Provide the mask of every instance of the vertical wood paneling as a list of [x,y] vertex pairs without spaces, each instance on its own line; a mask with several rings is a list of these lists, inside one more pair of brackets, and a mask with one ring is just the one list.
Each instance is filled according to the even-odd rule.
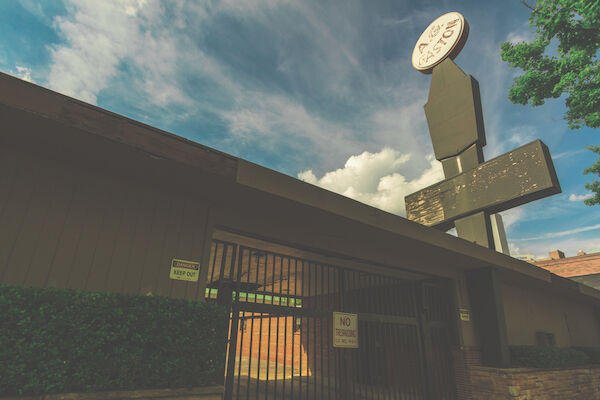
[[0,217],[0,252],[0,281],[6,282],[6,274],[12,281],[14,273],[8,264],[9,258],[13,252],[14,246],[22,228],[24,219],[27,213],[36,183],[37,174],[39,173],[39,169],[31,162],[27,162],[19,164],[19,173],[13,184],[10,188],[6,202]]
[[[197,262],[202,263],[203,250],[205,229],[208,210],[206,204],[191,198],[189,200],[192,204],[193,209],[191,211],[190,218],[191,224],[192,222],[190,235],[191,241],[189,253],[190,260]],[[192,300],[196,299],[200,282],[205,276],[199,276],[199,282],[186,282],[185,298]]]
[[162,223],[162,234],[156,247],[149,255],[150,259],[153,260],[154,265],[152,269],[152,294],[167,293],[170,287],[170,282],[169,273],[170,275],[171,252],[169,246],[174,246],[177,242],[172,238],[176,231],[173,227],[178,226],[183,216],[183,206],[184,202],[183,198],[177,195],[170,195],[168,208],[164,213],[164,220]]
[[[207,208],[205,204],[188,196],[186,199],[185,213],[181,233],[177,247],[177,254],[174,258],[180,258],[196,262],[202,262],[202,240],[207,213]],[[191,282],[172,280],[170,296],[178,298],[185,298],[192,299],[196,297],[198,286],[198,282]]]
[[47,286],[52,287],[67,287],[67,283],[73,266],[78,245],[87,222],[85,218],[89,205],[92,200],[93,193],[92,188],[96,182],[85,175],[83,171],[74,171],[75,177],[74,181],[75,185],[74,197],[56,248],[55,254],[48,277]]
[[17,157],[15,152],[3,148],[0,152],[0,216],[3,212],[13,187],[16,178],[17,164]]
[[[189,255],[191,244],[190,231],[190,227],[192,223],[190,220],[190,215],[193,205],[188,199],[185,199],[184,206],[184,212],[178,235],[177,236],[177,243],[175,247],[175,252],[172,257],[173,258],[189,260]],[[185,296],[186,283],[178,280],[171,280],[169,296],[176,298],[184,298]]]
[[157,202],[154,196],[155,192],[145,188],[142,189],[143,197],[137,217],[133,240],[131,244],[128,260],[124,270],[124,278],[122,292],[132,294],[138,294],[140,286],[141,275],[145,252],[147,251],[148,243],[152,221],[156,214]]
[[90,291],[102,291],[106,290],[108,272],[111,264],[111,260],[115,246],[119,230],[122,214],[122,203],[124,200],[124,192],[130,189],[120,182],[109,179],[103,187],[103,191],[107,194],[102,205],[103,209],[98,227],[98,237],[96,242],[90,270],[85,283],[85,288]]
[[124,277],[128,263],[128,259],[135,231],[137,216],[143,196],[137,185],[130,185],[123,193],[121,198],[122,202],[121,214],[118,233],[116,235],[116,241],[112,252],[110,264],[107,274],[105,290],[113,292],[121,292],[122,290]]
[[156,277],[156,295],[167,296],[170,294],[172,280],[168,277],[172,258],[176,258],[178,239],[184,216],[185,199],[181,196],[174,196],[172,207],[169,213],[169,217],[165,229],[167,233],[163,243],[160,259],[159,271]]
[[18,231],[12,251],[8,259],[6,272],[3,279],[5,283],[17,285],[24,285],[33,257],[34,253],[49,214],[49,211],[53,189],[53,181],[57,173],[57,166],[50,164],[41,165],[40,161],[35,159],[30,159],[29,162],[35,165],[36,171],[34,174],[37,178],[33,186],[33,192],[21,226]]
[[207,204],[206,212],[206,216],[204,224],[204,233],[202,237],[202,253],[200,257],[201,264],[200,267],[200,274],[195,300],[205,301],[206,288],[210,266],[213,243],[212,238],[214,226],[214,221],[212,217],[210,208]]
[[152,222],[152,225],[148,239],[148,247],[143,258],[139,294],[154,294],[156,290],[157,279],[156,275],[162,272],[168,274],[168,266],[161,266],[161,259],[163,243],[168,233],[166,229],[171,210],[176,198],[172,193],[159,192],[154,193],[157,203],[155,215]]
[[38,199],[38,201],[48,201],[49,207],[45,222],[40,229],[40,237],[38,243],[33,250],[33,255],[30,267],[25,282],[26,285],[38,287],[42,287],[46,286],[52,264],[62,232],[65,226],[68,213],[71,207],[74,194],[74,177],[72,172],[62,167],[56,168],[56,173],[52,178],[52,189],[47,199]]
[[104,204],[109,197],[105,189],[106,182],[106,177],[92,175],[94,184],[89,188],[88,203],[84,206],[84,211],[81,215],[83,227],[77,245],[67,281],[67,287],[78,289],[83,289],[90,271],[100,230],[103,223],[104,213]]
[[66,164],[59,161],[20,154],[3,156],[0,165],[5,167],[0,172],[0,207],[0,256],[6,261],[0,265],[0,272],[8,264],[15,267],[8,268],[1,282],[34,286],[67,287],[97,291],[102,290],[135,294],[151,293],[189,299],[203,298],[205,293],[199,293],[207,271],[201,269],[200,283],[169,280],[170,263],[173,257],[202,262],[206,228],[207,206],[199,200],[178,192],[164,191],[130,182],[120,181],[101,172]]

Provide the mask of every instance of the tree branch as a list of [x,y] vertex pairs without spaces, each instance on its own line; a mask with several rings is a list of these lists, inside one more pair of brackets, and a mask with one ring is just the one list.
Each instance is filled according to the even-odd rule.
[[525,0],[521,0],[520,2],[526,7],[533,11],[535,11],[535,7],[532,6],[528,4]]

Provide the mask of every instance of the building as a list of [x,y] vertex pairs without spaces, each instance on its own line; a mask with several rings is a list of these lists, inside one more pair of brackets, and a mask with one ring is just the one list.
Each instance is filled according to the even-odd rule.
[[[535,344],[540,331],[553,334],[557,346],[600,346],[599,292],[538,267],[369,206],[249,162],[18,79],[0,73],[0,282],[5,284],[79,289],[216,301],[231,306],[232,314],[225,397],[233,398],[246,389],[276,399],[283,390],[337,392],[343,399],[366,390],[399,397],[407,393],[431,399],[466,399],[471,397],[471,371],[478,366],[505,367],[509,364],[508,346]],[[358,349],[344,349],[332,346],[333,312],[358,314]],[[196,283],[169,278],[172,259],[200,262],[200,277]],[[479,371],[479,376],[495,372]]]
[[600,252],[596,252],[589,254],[579,251],[577,255],[572,257],[565,257],[565,254],[559,250],[554,250],[549,253],[550,259],[537,260],[531,263],[560,276],[569,278],[575,281],[592,287],[596,289],[600,289]]

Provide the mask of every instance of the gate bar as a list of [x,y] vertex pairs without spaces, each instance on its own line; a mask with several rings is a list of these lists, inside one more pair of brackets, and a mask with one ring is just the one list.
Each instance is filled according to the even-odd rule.
[[[295,338],[295,327],[296,317],[292,316],[291,324],[292,334],[292,344],[291,359],[292,363],[291,368],[291,386],[290,390],[292,399],[294,398],[294,366]],[[297,261],[298,260],[294,259],[294,296],[297,296]],[[295,308],[295,302],[294,305]]]
[[[283,398],[285,399],[285,385],[287,377],[286,372],[287,350],[287,339],[288,333],[287,326],[289,317],[285,316],[284,323],[284,332],[285,330],[284,339],[284,371],[283,375],[284,377],[282,385]],[[290,285],[290,259],[286,257],[287,261],[287,289],[286,306],[289,307]],[[293,375],[293,362],[292,364],[292,377]],[[282,271],[283,269],[283,262],[282,264]],[[292,334],[293,336],[293,331]]]
[[[249,348],[248,369],[248,375],[246,391],[246,399],[249,399],[250,391],[251,368],[252,362],[252,356],[253,336],[254,328],[253,330],[254,322],[254,318],[252,318],[251,321]],[[248,280],[250,280],[250,275],[252,263],[252,255],[250,251],[248,251],[249,255],[248,270]],[[256,302],[256,296],[254,296],[254,302]],[[258,269],[257,267],[256,272],[258,276]],[[251,315],[254,316],[254,311]],[[247,302],[249,298],[247,295]]]
[[[359,400],[361,397],[361,384],[359,376],[359,372],[361,368],[360,365],[360,346],[354,355],[353,361],[355,368],[355,378],[353,384],[353,396],[356,397],[356,392],[358,391]],[[359,302],[357,302],[358,296],[359,291],[357,283],[357,273],[352,273],[353,281],[353,288],[355,293],[354,296],[355,303],[353,311],[356,312],[358,311]],[[358,328],[358,319],[357,317],[357,330]]]
[[[277,316],[276,332],[277,332],[276,336],[275,361],[275,371],[274,392],[274,397],[277,398],[277,391],[278,369],[278,365],[279,332],[279,328],[280,316]],[[280,262],[279,264],[280,268],[279,281],[280,293],[281,291],[281,282],[283,263],[283,258],[279,255]],[[276,257],[274,260],[273,267],[272,286],[272,290],[275,291],[275,269],[276,261],[275,263]],[[281,307],[281,293],[278,297],[279,301],[278,302]],[[273,295],[271,302],[274,306],[275,298]],[[270,331],[270,325],[269,328]]]
[[[323,336],[324,320],[322,317],[319,319],[320,331],[320,350],[321,356],[320,354],[321,362],[321,399],[324,399],[324,381],[325,383],[324,374],[324,355]],[[320,309],[325,309],[324,278],[324,273],[325,267],[321,264],[321,281],[320,279],[321,285]]]
[[[317,349],[321,349],[319,342],[317,338],[317,322],[320,322],[319,317],[313,317],[313,330],[314,348],[313,352],[314,358],[313,365],[314,363],[314,369],[313,374],[314,378],[313,381],[315,386],[313,390],[315,400],[317,397],[317,384],[322,385],[322,379],[318,379],[320,373],[322,376],[322,370],[319,365],[317,357]],[[319,309],[318,305],[319,305],[320,300],[318,296],[318,280],[320,265],[318,264],[314,264],[314,289],[313,291],[315,300],[314,301],[314,308]]]
[[[243,336],[247,326],[246,311],[243,311],[242,316],[244,322],[244,326],[242,328],[239,353],[238,366],[237,394],[238,398],[240,393],[241,371],[242,365],[243,341]],[[241,273],[243,265],[244,255],[242,249],[238,253],[238,277],[237,279],[240,287],[242,282],[241,276],[242,277]],[[246,276],[246,282],[249,283],[250,259],[248,259],[248,273]],[[246,303],[248,300],[248,295],[246,292]],[[238,300],[240,297],[238,294]],[[250,375],[250,372],[247,373]]]
[[[332,355],[333,351],[329,349],[333,349],[333,345],[331,342],[333,333],[330,334],[330,327],[332,324],[326,319],[326,332],[327,352],[327,356],[328,394],[328,400],[331,400],[331,369]],[[330,268],[332,267],[326,266],[327,274],[327,310],[331,312],[331,298],[332,294],[331,287],[331,273]]]

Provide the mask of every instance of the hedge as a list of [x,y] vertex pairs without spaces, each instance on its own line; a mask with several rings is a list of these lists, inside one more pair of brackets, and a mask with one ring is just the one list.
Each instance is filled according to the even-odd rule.
[[580,351],[584,353],[588,356],[590,365],[591,364],[600,364],[600,347],[590,347],[574,346],[573,349]]
[[572,348],[565,348],[545,346],[510,346],[510,357],[512,366],[521,367],[552,368],[569,368],[589,364],[590,359],[585,352]]
[[94,293],[71,289],[31,288],[0,285],[0,395],[34,395],[55,393],[187,387],[202,386],[218,383],[224,371],[226,337],[229,316],[227,311],[216,304],[157,296],[139,296],[109,293]]

